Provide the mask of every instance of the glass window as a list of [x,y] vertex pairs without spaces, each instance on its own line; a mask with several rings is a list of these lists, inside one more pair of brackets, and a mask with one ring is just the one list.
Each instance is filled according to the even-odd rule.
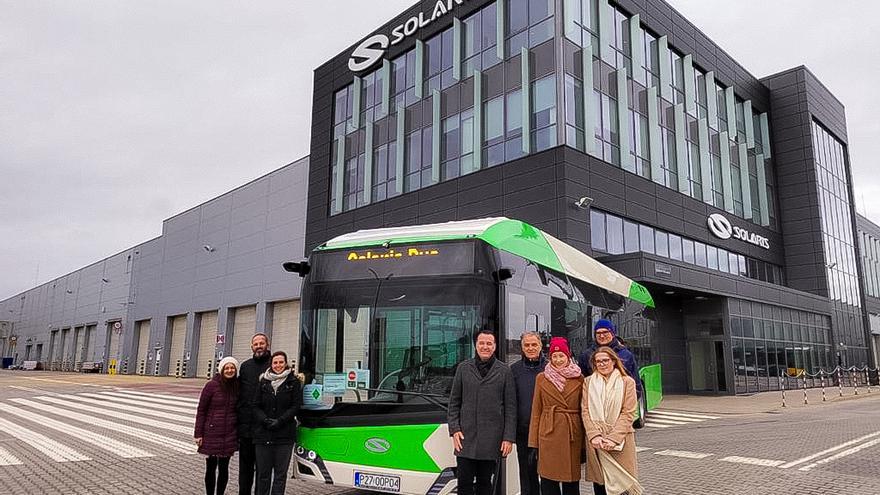
[[669,257],[669,247],[668,234],[660,231],[655,231],[655,252],[658,256]]
[[638,224],[628,221],[624,221],[624,253],[631,253],[638,252],[640,248],[639,241],[639,228]]
[[718,270],[718,249],[713,246],[707,246],[707,264],[708,268]]
[[652,228],[644,225],[639,225],[640,237],[640,250],[647,253],[654,254],[655,250],[654,233]]
[[593,250],[603,251],[607,250],[606,244],[605,227],[605,214],[594,210],[592,210],[590,219],[591,241],[591,246]]
[[729,273],[729,259],[728,252],[722,249],[718,249],[718,262],[719,270],[726,273]]
[[693,264],[696,263],[695,258],[695,244],[693,240],[682,239],[682,257],[683,261]]
[[695,262],[698,266],[703,267],[707,267],[706,245],[702,243],[698,242],[694,242]]
[[682,260],[682,241],[681,237],[673,234],[669,234],[669,257],[675,260]]
[[623,219],[609,215],[606,217],[607,235],[607,249],[609,254],[622,254],[624,245],[623,238]]

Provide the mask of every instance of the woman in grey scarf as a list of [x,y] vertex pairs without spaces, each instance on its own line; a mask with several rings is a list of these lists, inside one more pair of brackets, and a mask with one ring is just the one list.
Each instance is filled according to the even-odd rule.
[[256,464],[257,472],[256,495],[282,495],[285,491],[287,473],[296,437],[297,422],[296,415],[302,402],[302,388],[298,378],[289,367],[286,352],[277,351],[272,354],[270,368],[261,375],[253,410],[255,420],[254,441],[256,449]]

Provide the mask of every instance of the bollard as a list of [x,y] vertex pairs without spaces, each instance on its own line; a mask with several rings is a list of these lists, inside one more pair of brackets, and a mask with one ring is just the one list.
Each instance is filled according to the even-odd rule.
[[825,371],[820,369],[820,378],[822,394],[822,401],[825,402],[827,401],[825,386]]
[[125,360],[122,363],[122,374],[128,375],[128,362],[129,361]]
[[871,388],[869,372],[869,368],[866,366],[864,370],[867,393],[871,393]]
[[213,377],[213,373],[214,361],[213,359],[207,361],[206,375],[205,375],[207,379],[211,379]]
[[854,367],[849,370],[850,371],[850,375],[851,383],[854,388],[854,395],[859,395],[857,379],[857,376],[855,372],[855,368]]
[[187,361],[183,361],[182,363],[181,370],[181,377],[185,377],[187,376],[186,373]]
[[842,378],[841,369],[839,365],[836,369],[837,373],[839,392],[839,397],[843,397],[842,386]]
[[155,362],[153,373],[154,376],[158,376],[159,374],[160,365],[160,361],[157,359]]
[[786,407],[785,398],[785,381],[783,373],[785,372],[780,372],[780,378],[782,397],[782,407],[784,408]]
[[175,370],[175,376],[176,378],[180,378],[181,374],[181,361],[179,360],[176,361]]
[[803,390],[804,401],[804,405],[807,405],[808,403],[807,393],[806,376],[807,375],[806,371],[802,371],[801,373]]

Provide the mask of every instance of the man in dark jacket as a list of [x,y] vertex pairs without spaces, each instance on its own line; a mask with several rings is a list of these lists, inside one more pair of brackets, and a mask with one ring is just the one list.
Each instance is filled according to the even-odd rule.
[[495,335],[489,330],[482,330],[477,334],[475,343],[477,355],[473,360],[466,360],[458,365],[450,394],[448,412],[448,425],[457,461],[458,495],[491,495],[492,476],[498,463],[511,452],[516,436],[516,392],[510,368],[494,357],[496,346]]
[[251,495],[254,481],[256,461],[256,453],[253,439],[254,433],[254,421],[252,407],[252,402],[255,400],[261,374],[269,368],[271,362],[268,337],[262,333],[257,333],[252,337],[251,346],[254,356],[241,364],[239,376],[239,395],[237,408],[238,418],[239,453],[239,495]]
[[592,372],[591,357],[598,347],[606,346],[609,347],[617,353],[623,363],[628,375],[636,381],[637,396],[641,397],[643,393],[642,388],[642,384],[638,372],[639,368],[635,357],[631,351],[626,348],[617,336],[617,331],[615,325],[610,320],[604,319],[599,319],[594,326],[594,342],[583,352],[578,356],[578,362],[584,376],[589,376]]
[[536,378],[544,369],[547,361],[541,353],[542,343],[539,333],[529,331],[524,333],[521,338],[522,359],[511,365],[511,370],[516,389],[517,409],[517,422],[516,439],[521,495],[539,495],[539,482],[537,470],[537,449],[528,448],[529,426]]

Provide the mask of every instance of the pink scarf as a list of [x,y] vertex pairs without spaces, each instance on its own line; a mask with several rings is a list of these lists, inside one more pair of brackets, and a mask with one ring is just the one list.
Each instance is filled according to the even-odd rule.
[[552,364],[548,363],[544,371],[544,376],[561,392],[565,386],[566,379],[580,377],[582,373],[580,368],[574,361],[570,359],[569,364],[561,369],[555,368]]

